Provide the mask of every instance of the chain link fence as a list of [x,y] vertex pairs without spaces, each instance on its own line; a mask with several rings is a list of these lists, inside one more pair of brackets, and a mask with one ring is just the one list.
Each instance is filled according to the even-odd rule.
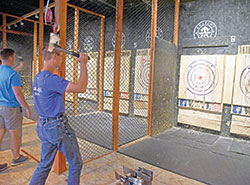
[[[112,150],[112,130],[111,115],[101,112],[103,99],[102,92],[99,87],[103,85],[103,72],[100,67],[102,62],[101,56],[103,56],[103,50],[101,50],[101,41],[104,42],[104,34],[101,39],[101,32],[104,32],[101,28],[102,19],[104,19],[102,15],[97,13],[98,11],[98,6],[93,6],[92,2],[81,4],[77,1],[68,4],[67,13],[67,31],[66,46],[68,50],[87,53],[90,58],[87,65],[88,71],[88,84],[86,92],[77,94],[71,93],[66,93],[65,99],[66,111],[69,119],[69,123],[76,132],[79,146],[84,163],[85,162],[105,154]],[[78,80],[80,73],[80,66],[75,57],[68,55],[66,57],[66,79],[75,82]],[[83,8],[88,7],[88,12]],[[73,4],[77,4],[77,7]]]
[[[115,1],[84,1],[74,0],[68,5],[67,20],[67,49],[74,50],[74,45],[77,51],[87,53],[90,57],[88,64],[88,70],[89,78],[87,92],[78,94],[66,93],[66,110],[69,116],[69,122],[76,131],[83,160],[86,161],[112,151],[112,121],[113,101],[114,73],[115,21],[116,5]],[[123,145],[147,135],[147,124],[149,89],[151,27],[152,1],[140,0],[133,1],[129,0],[124,0],[123,19],[122,45],[120,72],[119,128],[119,146]],[[173,33],[174,7],[174,1],[168,0],[160,0],[158,12],[157,37],[167,40],[172,41]],[[72,56],[67,56],[66,61],[66,79],[73,81],[78,79],[79,75],[79,66]],[[102,16],[105,16],[104,38],[101,38],[101,24]],[[101,45],[102,40],[104,43],[104,51],[102,54]],[[79,15],[77,12],[79,6]]]

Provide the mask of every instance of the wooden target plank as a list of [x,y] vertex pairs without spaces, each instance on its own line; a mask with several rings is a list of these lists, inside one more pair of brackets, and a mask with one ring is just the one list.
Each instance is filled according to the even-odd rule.
[[[122,51],[121,61],[120,72],[120,91],[123,92],[129,92],[130,73],[131,57],[131,51]],[[104,66],[104,90],[106,90],[113,91],[113,84],[114,66],[114,51],[107,51],[105,55]]]
[[250,117],[241,116],[235,115],[232,116],[232,121],[230,131],[230,133],[237,134],[245,136],[250,136]]
[[[129,112],[129,93],[130,81],[130,77],[131,69],[130,71],[131,65],[131,51],[125,50],[127,51],[122,51],[121,56],[120,77],[120,101],[119,112],[122,113],[128,114]],[[114,65],[114,51],[108,51],[105,53],[104,66],[104,110],[108,110],[111,111],[112,109],[113,86]]]
[[180,81],[179,90],[179,99],[190,99],[200,101],[222,103],[224,72],[225,56],[223,55],[182,55],[181,58]]
[[231,104],[232,102],[233,93],[234,83],[235,72],[236,60],[236,56],[234,55],[226,55],[225,61],[225,65],[224,72],[225,70],[224,78],[223,93],[223,97],[222,102],[226,104]]
[[150,50],[148,49],[138,49],[136,53],[135,74],[134,93],[134,114],[140,116],[147,117],[148,113],[148,103],[149,83],[150,63]]
[[[87,65],[88,71],[88,82],[87,89],[85,93],[78,93],[78,97],[87,99],[97,101],[97,81],[98,67],[98,63],[99,53],[97,52],[90,52],[88,53],[87,53],[90,58]],[[78,78],[80,74],[80,65],[78,65]]]
[[236,68],[235,81],[233,99],[233,105],[239,105],[243,106],[250,107],[250,54],[239,54],[238,56],[237,54],[236,65],[237,63]]
[[191,110],[187,109],[179,108],[178,121],[180,123],[182,123],[199,127],[215,130],[220,131],[221,129],[221,123],[222,115],[217,113],[209,113],[196,110]]
[[140,94],[148,95],[149,85],[149,81],[150,63],[150,50],[148,49],[139,49],[141,50],[137,50],[136,55],[135,74],[135,81],[134,92]]

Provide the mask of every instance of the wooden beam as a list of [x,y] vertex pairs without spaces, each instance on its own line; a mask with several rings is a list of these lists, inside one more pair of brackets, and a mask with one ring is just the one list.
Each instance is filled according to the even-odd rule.
[[[74,33],[74,52],[78,53],[78,42],[79,26],[79,8],[75,8],[75,16]],[[78,62],[76,57],[74,57],[74,61],[73,78],[73,82],[75,82],[76,83],[78,79]],[[77,93],[73,93],[73,114],[76,115],[77,115]]]
[[44,0],[40,0],[40,7],[39,22],[39,70],[40,72],[43,66],[43,60],[42,51],[44,43],[44,23],[43,25],[44,19],[43,15],[44,9]]
[[148,109],[148,122],[147,135],[150,136],[151,136],[152,115],[152,111],[153,93],[153,79],[154,65],[155,47],[155,42],[157,23],[157,14],[158,0],[152,0],[152,10],[151,27],[151,41],[150,58],[151,59],[150,66],[149,83],[149,92]]
[[7,46],[7,41],[6,26],[6,15],[2,15],[3,29],[2,28],[3,33],[2,38],[3,36],[2,40],[3,38],[3,48],[6,48]]
[[[3,15],[14,18],[18,19],[18,22],[17,23],[23,20],[24,20],[31,22],[35,22],[33,23],[37,22],[37,23],[40,21],[34,21],[36,20],[29,19],[22,17],[9,14],[0,12],[1,15]],[[14,24],[7,23],[6,25],[7,27],[12,25]]]
[[101,18],[101,27],[100,44],[100,56],[99,73],[99,111],[102,112],[103,110],[103,94],[104,78],[104,73],[103,75],[104,71],[103,72],[104,68],[104,30],[105,18]]
[[[6,29],[6,33],[9,33],[19,35],[30,37],[33,37],[33,34],[24,32],[17,31],[11,30]],[[0,30],[1,31],[3,32],[3,30],[1,27]]]
[[[23,15],[23,16],[17,18],[19,19],[15,20],[7,24],[7,26],[10,26],[15,24],[21,21],[21,20],[19,20],[21,17],[23,21],[24,20],[27,20],[27,18],[37,14],[39,13],[40,16],[40,8],[37,9],[33,11]],[[53,2],[49,4],[50,9],[51,8],[55,6],[55,2]],[[35,21],[33,20],[31,21],[37,22],[39,21]],[[8,15],[10,16],[14,17],[12,15]],[[31,20],[30,18],[29,21]],[[44,12],[44,9],[43,10]]]
[[179,14],[180,4],[180,0],[175,0],[175,8],[174,23],[174,33],[173,42],[177,47],[178,45],[178,41],[179,25]]
[[37,23],[34,23],[34,27],[33,40],[33,79],[34,79],[37,73]]
[[116,15],[115,34],[115,43],[114,54],[115,52],[114,59],[114,78],[113,95],[112,124],[112,142],[113,150],[117,151],[118,149],[119,129],[119,109],[120,89],[120,73],[121,53],[121,49],[122,35],[123,15],[123,0],[116,0]]
[[87,13],[97,16],[98,16],[102,18],[104,18],[104,16],[100,14],[93,12],[83,8],[78,7],[74,5],[68,3],[68,6],[74,8],[80,8],[78,9],[86,13]]
[[[60,24],[60,47],[64,49],[66,49],[66,38],[67,20],[67,2],[66,4],[65,0],[55,0],[55,20],[56,24]],[[55,173],[60,174],[66,171],[66,160],[64,156],[61,152],[58,151],[56,157],[56,159],[54,165],[54,169]],[[63,78],[65,78],[65,61],[66,57],[65,53],[62,53],[62,58],[61,56],[62,64],[59,70],[59,75]],[[64,100],[65,102],[65,97]]]

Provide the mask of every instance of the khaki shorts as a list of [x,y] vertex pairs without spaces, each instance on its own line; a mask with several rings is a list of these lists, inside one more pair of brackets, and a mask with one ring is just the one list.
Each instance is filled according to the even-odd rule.
[[23,118],[22,113],[22,108],[20,107],[10,107],[0,106],[0,129],[4,129],[4,128],[8,130],[12,130],[19,129],[22,127]]

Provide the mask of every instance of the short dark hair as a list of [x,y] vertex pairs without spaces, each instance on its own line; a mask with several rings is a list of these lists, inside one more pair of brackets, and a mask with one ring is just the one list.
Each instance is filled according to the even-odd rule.
[[50,60],[52,56],[53,53],[56,53],[56,51],[54,48],[51,52],[47,50],[49,49],[49,43],[45,45],[42,51],[42,55],[43,55],[45,61]]
[[3,60],[5,60],[9,57],[14,55],[15,51],[13,49],[7,48],[5,48],[1,50],[0,53],[0,58]]

